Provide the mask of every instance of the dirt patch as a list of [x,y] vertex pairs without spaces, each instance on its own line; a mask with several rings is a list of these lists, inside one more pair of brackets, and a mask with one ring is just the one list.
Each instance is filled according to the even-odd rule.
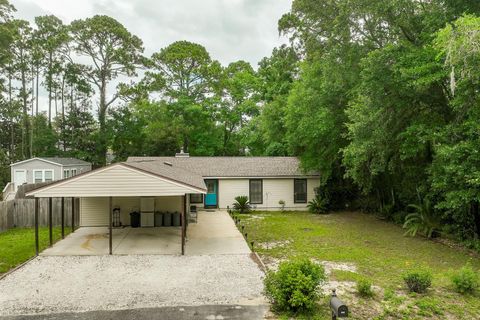
[[94,240],[104,239],[108,238],[108,234],[90,234],[85,237],[86,239],[81,245],[82,248],[87,250],[92,251],[91,245],[91,241]]
[[290,240],[285,240],[281,241],[277,241],[265,242],[257,244],[257,246],[263,249],[265,249],[267,250],[281,247],[285,247],[289,245],[289,244],[293,242]]
[[315,263],[321,264],[324,268],[326,275],[329,276],[332,272],[332,270],[339,270],[353,272],[357,272],[357,268],[355,264],[351,263],[344,262],[324,261],[322,261],[314,260]]

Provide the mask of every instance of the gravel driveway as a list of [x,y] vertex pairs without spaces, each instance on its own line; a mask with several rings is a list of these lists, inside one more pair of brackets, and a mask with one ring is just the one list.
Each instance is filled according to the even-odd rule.
[[0,281],[0,315],[9,315],[66,312],[79,312],[95,310],[114,310],[171,306],[228,305],[240,304],[247,305],[263,304],[262,291],[263,287],[262,282],[263,274],[247,253],[227,255],[182,256],[135,255],[123,256],[40,256]]

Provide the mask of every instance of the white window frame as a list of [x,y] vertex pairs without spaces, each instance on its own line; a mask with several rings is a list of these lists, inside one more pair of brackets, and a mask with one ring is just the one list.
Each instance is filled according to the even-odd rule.
[[70,177],[76,176],[77,174],[77,170],[78,169],[74,168],[70,170]]
[[33,183],[40,183],[38,182],[36,182],[35,175],[36,172],[41,172],[42,174],[42,180],[41,182],[45,182],[45,172],[51,172],[52,174],[52,180],[50,181],[55,181],[54,172],[54,170],[52,169],[35,169],[37,170],[33,170]]
[[70,169],[63,169],[63,178],[65,179],[71,177],[71,173]]

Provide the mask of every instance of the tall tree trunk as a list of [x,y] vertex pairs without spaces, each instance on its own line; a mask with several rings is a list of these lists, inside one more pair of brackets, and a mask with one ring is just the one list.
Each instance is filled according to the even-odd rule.
[[35,114],[38,115],[39,109],[39,67],[37,64],[36,71],[36,99]]
[[[23,114],[22,137],[22,158],[25,159],[26,157],[27,151],[30,144],[28,140],[29,129],[28,108],[28,97],[27,86],[26,71],[22,69],[21,74],[21,92],[23,108]],[[28,152],[29,155],[32,152]]]
[[50,52],[49,55],[49,59],[47,75],[47,79],[48,85],[47,84],[48,90],[48,102],[49,106],[48,115],[48,123],[50,128],[51,128],[52,110],[52,52]]
[[60,136],[62,137],[62,147],[64,152],[65,150],[64,136],[65,126],[65,100],[64,102],[65,96],[65,78],[63,75],[62,79],[61,94],[61,106],[62,112],[61,110],[62,119],[61,132]]
[[100,93],[99,116],[99,123],[100,127],[99,138],[99,144],[97,149],[98,151],[98,164],[102,166],[106,165],[106,155],[107,149],[106,142],[106,113],[107,109],[106,102],[106,81],[104,77],[101,82]]
[[14,147],[15,143],[14,134],[14,118],[13,111],[12,90],[12,77],[10,69],[9,71],[8,80],[9,84],[8,87],[9,87],[8,91],[9,99],[9,110],[11,115],[10,128],[10,159],[14,159]]

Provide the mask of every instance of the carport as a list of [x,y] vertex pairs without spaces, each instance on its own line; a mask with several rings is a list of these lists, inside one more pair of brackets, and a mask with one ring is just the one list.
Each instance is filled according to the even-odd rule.
[[[70,178],[58,181],[43,187],[31,191],[26,195],[35,197],[35,231],[36,253],[39,254],[38,220],[39,208],[39,198],[63,198],[68,197],[80,199],[80,227],[84,232],[86,228],[104,228],[108,233],[108,254],[114,254],[114,240],[135,239],[136,233],[141,245],[140,236],[161,236],[167,233],[180,235],[179,244],[182,256],[185,252],[185,244],[188,222],[187,216],[189,205],[187,195],[191,194],[206,193],[206,188],[202,177],[197,174],[175,166],[168,162],[140,161],[142,162],[117,163]],[[151,199],[160,204],[176,210],[180,216],[179,232],[163,227],[157,228],[152,225],[148,227],[129,230],[114,228],[113,222],[114,216],[113,211],[115,203],[136,202],[146,198]],[[141,215],[145,214],[146,220],[152,213],[153,218],[155,207],[148,212],[140,212]],[[49,216],[49,229],[52,236],[52,218],[50,205]],[[130,254],[138,243],[124,241],[130,245]],[[50,235],[50,247],[54,244]],[[71,239],[77,235],[70,235]]]

